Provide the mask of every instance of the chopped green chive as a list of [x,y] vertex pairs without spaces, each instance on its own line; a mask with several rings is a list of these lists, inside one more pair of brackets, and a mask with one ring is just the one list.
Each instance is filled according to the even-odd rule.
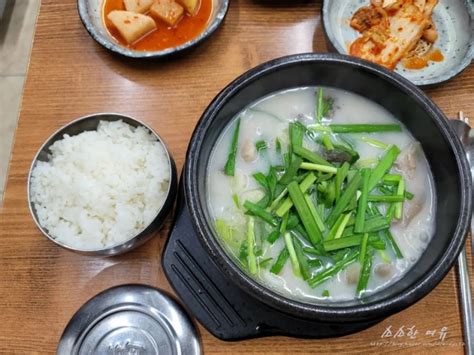
[[283,217],[281,222],[279,232],[280,230],[280,234],[284,234],[286,232],[288,223],[289,215],[288,211]]
[[340,260],[330,267],[321,272],[310,279],[308,281],[309,286],[313,288],[335,275],[346,267],[352,263],[356,261],[360,251],[353,251],[348,253]]
[[387,210],[386,219],[388,224],[391,224],[393,220],[395,213],[395,204],[391,204],[388,208]]
[[359,187],[361,179],[360,173],[357,171],[352,178],[344,192],[342,193],[341,197],[337,202],[332,210],[328,216],[326,223],[330,226],[332,226],[345,209],[349,203],[356,194],[357,190]]
[[237,208],[240,209],[240,203],[239,198],[237,194],[233,194],[232,197],[234,203]]
[[337,171],[335,179],[335,200],[338,201],[340,197],[343,183],[347,176],[348,171],[350,166],[349,163],[345,162],[342,165]]
[[298,277],[301,276],[301,272],[300,267],[294,246],[292,237],[291,236],[289,232],[286,232],[284,235],[285,244],[287,249],[289,253],[290,259],[292,266],[292,268],[294,275]]
[[304,255],[303,248],[300,242],[297,238],[293,238],[293,243],[295,251],[296,256],[298,260],[299,265],[302,278],[305,280],[310,279],[311,275],[309,268],[308,260],[306,256]]
[[294,154],[295,154],[308,161],[315,164],[325,165],[330,166],[334,166],[322,157],[322,156],[303,147],[296,146],[293,148]]
[[331,141],[330,137],[327,133],[323,133],[322,138],[322,142],[327,151],[335,150],[333,149],[335,148]]
[[377,216],[366,219],[364,225],[362,232],[367,233],[374,232],[387,229],[391,226],[388,222],[386,217],[382,216]]
[[280,233],[279,230],[274,230],[268,235],[267,240],[270,244],[272,244],[280,237]]
[[305,200],[303,193],[299,186],[296,182],[291,182],[288,186],[289,195],[292,201],[306,230],[313,245],[317,245],[321,240],[321,231],[319,230],[317,225]]
[[294,157],[291,162],[284,174],[280,179],[279,182],[280,184],[285,185],[287,184],[295,178],[297,174],[299,168],[300,168],[302,161],[299,157]]
[[256,204],[249,201],[245,201],[243,205],[244,208],[254,215],[257,216],[266,222],[275,227],[278,225],[278,220],[272,214]]
[[[322,263],[321,262],[319,259],[309,259],[308,262],[309,267],[312,268],[318,268],[322,267]],[[304,249],[306,249],[305,247]]]
[[[400,219],[402,218],[403,210],[403,199],[395,204],[395,218]],[[403,178],[402,178],[399,183],[397,189],[397,195],[400,196],[400,195],[404,197],[405,191],[405,183]]]
[[303,131],[301,127],[301,126],[294,122],[291,122],[289,126],[290,144],[292,148],[297,147],[295,146],[301,147],[303,142]]
[[275,140],[275,148],[277,153],[280,154],[281,154],[282,149],[280,140],[281,139],[277,138]]
[[365,291],[367,287],[371,271],[373,255],[373,249],[369,248],[367,248],[365,257],[364,258],[364,262],[362,266],[357,287],[357,297],[361,297]]
[[255,236],[254,231],[254,219],[253,217],[249,217],[248,223],[247,234],[247,250],[248,256],[247,256],[249,272],[252,274],[256,274],[257,272],[257,264],[256,257],[254,253]]
[[401,132],[401,126],[397,124],[330,124],[329,126],[333,133],[337,133],[341,134],[348,133],[363,133],[386,132]]
[[364,137],[359,138],[366,143],[371,145],[377,148],[384,149],[388,148],[388,144],[386,144],[378,140],[364,136]]
[[399,183],[402,177],[401,175],[395,174],[385,174],[383,177],[383,181],[386,183],[390,183],[397,184]]
[[236,126],[234,130],[231,146],[227,161],[225,165],[224,171],[226,175],[230,176],[234,176],[235,172],[235,162],[237,154],[238,146],[238,141],[240,126],[240,117],[237,121]]
[[274,259],[271,257],[269,257],[264,259],[259,262],[259,266],[262,268],[266,268],[270,262],[271,261]]
[[321,122],[323,118],[327,116],[328,114],[332,109],[334,101],[334,99],[330,97],[324,98],[323,93],[323,89],[319,88],[317,92],[317,97],[316,118],[317,122]]
[[388,229],[381,231],[382,234],[387,240],[395,254],[398,259],[400,259],[404,258],[404,257],[396,242],[391,233]]
[[354,230],[357,233],[361,233],[364,228],[366,209],[367,209],[368,195],[368,191],[370,175],[370,169],[364,168],[361,173],[362,175],[362,188],[360,197],[358,201],[358,206],[357,210],[355,223]]
[[353,212],[350,212],[344,215],[340,215],[343,217],[341,222],[336,231],[336,234],[334,235],[334,239],[339,239],[342,235],[351,217],[352,213]]
[[348,248],[358,246],[362,243],[361,242],[363,235],[361,234],[358,234],[350,236],[346,237],[343,237],[336,239],[324,241],[323,244],[324,250],[328,252],[331,251]]
[[287,248],[285,246],[280,253],[277,259],[270,269],[270,272],[274,274],[279,274],[288,259],[290,255]]
[[259,151],[267,149],[267,143],[265,142],[266,141],[260,140],[255,143],[255,148],[256,146],[257,151]]
[[315,221],[320,231],[323,232],[326,228],[322,218],[313,203],[310,196],[306,193],[304,196],[306,202]]
[[[281,217],[293,207],[293,203],[291,199],[287,198],[275,212],[277,216]],[[316,176],[312,173],[305,177],[305,179],[299,184],[301,191],[306,192],[316,180]]]
[[401,150],[396,146],[390,146],[386,151],[384,155],[373,170],[369,180],[368,191],[372,191],[378,183],[383,177],[390,169],[398,156]]
[[402,202],[405,200],[405,196],[403,195],[369,195],[368,197],[368,201],[373,202],[386,202],[390,203],[397,202],[397,206],[398,204],[398,202]]
[[311,124],[306,127],[309,130],[314,132],[327,133],[332,133],[332,132],[331,128],[327,125],[324,125],[320,123],[316,123],[318,124]]
[[361,265],[363,265],[365,260],[367,248],[368,243],[369,235],[368,233],[364,233],[363,237],[362,237],[360,249],[359,261]]
[[337,168],[325,165],[310,163],[303,162],[300,166],[300,169],[309,170],[314,170],[318,171],[332,174],[336,174],[338,170]]

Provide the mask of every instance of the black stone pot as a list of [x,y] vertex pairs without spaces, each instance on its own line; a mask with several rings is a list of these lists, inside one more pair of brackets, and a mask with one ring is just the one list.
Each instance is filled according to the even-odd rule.
[[[455,261],[464,243],[471,212],[471,181],[469,167],[460,142],[440,109],[419,89],[402,77],[370,63],[342,55],[328,54],[301,54],[273,60],[248,71],[230,84],[213,100],[197,124],[188,149],[181,187],[182,193],[175,223],[163,257],[164,269],[174,289],[195,316],[215,335],[223,339],[236,339],[278,334],[308,337],[328,337],[357,331],[410,306],[428,294],[445,276]],[[256,100],[273,92],[290,88],[321,85],[338,88],[359,94],[381,105],[402,121],[422,146],[431,167],[437,195],[436,232],[427,249],[415,266],[400,280],[384,290],[361,300],[324,305],[307,304],[286,298],[266,288],[248,276],[226,253],[214,234],[206,201],[206,170],[211,152],[218,137],[230,120],[243,108]]]

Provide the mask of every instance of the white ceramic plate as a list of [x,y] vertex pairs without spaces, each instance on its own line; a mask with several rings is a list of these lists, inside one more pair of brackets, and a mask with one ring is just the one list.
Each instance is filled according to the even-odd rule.
[[[470,64],[474,56],[474,2],[470,0],[440,0],[434,10],[433,17],[439,36],[434,46],[440,49],[445,58],[442,62],[430,62],[426,68],[415,70],[410,70],[398,65],[394,70],[417,85],[423,86],[437,84],[449,80],[458,74]],[[350,19],[355,11],[362,7],[370,4],[370,0],[325,0],[322,9],[323,24],[327,37],[334,49],[340,53],[347,54],[349,46],[360,34],[349,26]]]

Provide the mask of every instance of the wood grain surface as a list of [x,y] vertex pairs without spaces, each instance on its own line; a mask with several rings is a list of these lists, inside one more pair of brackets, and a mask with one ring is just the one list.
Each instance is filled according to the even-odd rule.
[[[52,132],[75,118],[91,113],[111,111],[131,115],[152,125],[165,140],[180,168],[184,161],[186,147],[194,126],[206,106],[221,89],[236,77],[253,66],[276,57],[301,52],[326,52],[320,16],[320,3],[313,1],[281,1],[233,0],[224,25],[206,42],[182,58],[155,62],[132,61],[115,56],[95,43],[83,27],[77,13],[75,0],[43,0],[33,49],[0,221],[0,353],[52,353],[67,322],[81,305],[100,291],[123,283],[144,283],[172,292],[160,265],[160,257],[170,223],[148,243],[126,255],[110,258],[84,256],[61,249],[43,237],[32,221],[27,205],[26,188],[27,174],[33,157],[39,147]],[[456,277],[453,269],[442,283],[427,297],[408,309],[363,332],[335,339],[309,340],[275,337],[229,343],[218,340],[200,326],[203,347],[206,354],[259,354],[360,352],[367,353],[463,353],[462,334]],[[427,94],[452,118],[461,109],[473,119],[474,71],[472,65],[455,79],[439,87],[427,90]],[[414,326],[417,331],[415,338],[407,336],[408,328]],[[392,337],[381,337],[388,326],[392,332]],[[426,334],[432,330],[436,331],[435,335]]]

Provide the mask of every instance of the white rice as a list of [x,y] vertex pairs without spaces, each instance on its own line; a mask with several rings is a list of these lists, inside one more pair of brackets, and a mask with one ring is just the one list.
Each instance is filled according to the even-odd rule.
[[164,203],[170,180],[170,166],[163,146],[152,133],[143,127],[135,128],[121,121],[108,122],[101,121],[96,131],[87,131],[75,136],[64,135],[63,139],[55,142],[50,148],[52,153],[48,162],[38,162],[32,171],[30,193],[41,226],[47,230],[51,236],[67,246],[83,250],[94,250],[106,248],[127,241],[140,232],[150,224]]

